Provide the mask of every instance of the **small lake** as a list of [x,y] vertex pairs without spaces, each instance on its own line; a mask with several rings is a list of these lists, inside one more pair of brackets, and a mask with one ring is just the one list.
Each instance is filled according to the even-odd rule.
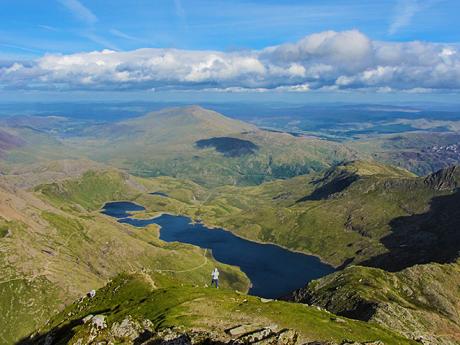
[[249,292],[250,294],[267,298],[278,298],[286,295],[296,289],[303,287],[310,281],[334,272],[333,267],[323,263],[316,257],[291,251],[272,244],[262,244],[241,238],[226,230],[217,228],[211,229],[200,223],[192,224],[190,218],[183,216],[177,216],[165,214],[155,218],[147,219],[137,219],[129,217],[131,212],[145,210],[142,206],[129,202],[112,202],[104,205],[102,213],[117,218],[119,222],[131,224],[136,227],[144,227],[151,224],[156,224],[160,226],[160,239],[167,242],[181,242],[212,250],[213,257],[219,262],[240,267],[252,282],[252,287]]

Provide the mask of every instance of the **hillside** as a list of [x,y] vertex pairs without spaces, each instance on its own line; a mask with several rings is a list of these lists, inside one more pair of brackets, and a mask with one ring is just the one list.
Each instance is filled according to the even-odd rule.
[[[144,271],[154,280],[157,287],[168,289],[191,283],[203,286],[208,283],[209,272],[215,264],[222,272],[226,287],[247,292],[249,281],[237,268],[216,263],[210,255],[197,247],[178,243],[165,243],[159,240],[157,227],[135,230],[100,214],[100,208],[106,201],[121,200],[136,201],[147,209],[138,216],[150,217],[163,212],[186,215],[210,226],[221,226],[250,239],[279,244],[289,248],[318,255],[323,260],[342,267],[355,263],[398,271],[394,273],[368,268],[356,269],[358,273],[349,275],[353,267],[323,279],[337,279],[346,291],[360,291],[346,281],[357,283],[370,296],[378,295],[378,285],[387,286],[386,292],[394,288],[394,281],[402,280],[414,289],[420,285],[447,297],[439,302],[443,309],[427,310],[425,304],[412,304],[407,312],[406,295],[395,301],[389,296],[385,301],[394,302],[387,314],[380,312],[372,319],[406,334],[414,329],[427,330],[418,323],[433,325],[440,332],[456,319],[445,314],[444,310],[455,310],[457,294],[455,288],[455,264],[458,254],[458,211],[455,206],[459,181],[459,169],[454,167],[420,179],[407,171],[372,162],[356,161],[341,164],[324,171],[249,187],[228,186],[208,188],[191,181],[169,177],[147,178],[134,177],[124,172],[86,161],[66,161],[36,167],[31,180],[27,170],[14,170],[14,174],[2,176],[2,192],[1,216],[2,274],[1,291],[3,296],[21,295],[14,305],[2,305],[2,336],[6,343],[41,326],[47,317],[91,289],[100,287],[119,272]],[[314,302],[329,309],[338,298],[321,291]],[[395,325],[387,320],[413,314],[413,323]],[[29,324],[17,323],[21,316],[35,314]],[[416,270],[416,264],[433,262],[442,264]],[[358,274],[369,277],[369,284],[360,284]],[[362,318],[353,314],[346,314],[340,304],[335,311],[340,314]],[[427,293],[413,290],[417,294],[432,304]],[[372,313],[374,303],[366,304],[365,313]],[[447,286],[435,284],[439,281],[452,281]],[[308,198],[314,194],[321,190],[320,197]],[[354,179],[343,184],[350,175]]]
[[[218,266],[224,277],[223,285],[242,291],[247,291],[249,282],[239,269],[218,263],[206,252],[196,247],[179,243],[169,244],[159,241],[155,227],[133,232],[130,228],[101,215],[98,210],[104,202],[111,200],[144,197],[148,197],[148,181],[141,181],[114,169],[100,167],[89,171],[72,170],[66,175],[67,165],[38,166],[34,176],[35,181],[40,183],[54,181],[50,184],[22,187],[28,175],[7,175],[1,177],[0,190],[0,261],[1,265],[0,296],[0,343],[9,344],[40,326],[51,315],[90,290],[104,285],[108,279],[121,272],[140,271],[150,272],[159,286],[193,281],[202,285],[208,282],[209,273],[214,266]],[[74,162],[77,167],[85,163]]]
[[[224,227],[241,236],[254,240],[279,244],[292,249],[314,254],[336,266],[345,266],[352,263],[378,267],[394,271],[417,264],[435,261],[440,263],[449,262],[457,257],[458,216],[456,187],[460,180],[459,168],[446,169],[421,179],[406,171],[372,162],[355,161],[339,165],[320,174],[313,174],[265,183],[254,187],[242,187],[230,186],[215,188],[208,188],[189,181],[165,177],[149,179],[148,184],[152,190],[165,193],[168,197],[152,197],[139,199],[149,215],[165,212],[186,215],[196,220],[203,220],[208,226]],[[101,203],[114,182],[109,181],[93,181],[86,187],[76,180],[72,184],[39,187],[51,202],[55,197],[61,202],[71,202],[86,207],[90,203]],[[126,187],[120,184],[118,199],[124,194]],[[67,192],[68,186],[75,192]]]
[[[207,197],[190,195],[189,204],[180,211],[194,218],[201,219],[210,225],[227,228],[244,237],[260,241],[280,244],[289,248],[317,255],[324,260],[337,266],[357,263],[393,270],[399,270],[416,264],[434,261],[442,263],[455,259],[457,255],[458,220],[456,183],[460,180],[458,174],[447,170],[422,178],[400,169],[383,166],[372,162],[359,161],[337,166],[321,174],[311,174],[290,179],[270,182],[254,187],[222,187],[202,192]],[[152,210],[157,206],[151,204]],[[458,168],[452,170],[458,172]]]
[[4,130],[3,131],[0,127],[0,158],[1,158],[11,149],[19,147],[24,144],[24,141],[20,138],[11,134]]
[[[21,137],[27,138],[24,146],[10,152],[4,159],[11,164],[20,164],[62,159],[86,158],[116,167],[135,175],[145,177],[168,176],[190,179],[201,184],[213,187],[220,185],[253,185],[279,178],[288,178],[329,167],[337,162],[350,159],[355,157],[353,151],[338,143],[307,137],[296,137],[290,134],[265,131],[246,123],[226,117],[216,112],[195,106],[166,109],[150,113],[144,116],[114,123],[97,123],[75,124],[71,122],[37,122],[37,128],[19,126],[15,120],[13,130]],[[238,144],[240,149],[236,151],[227,151]]]
[[364,138],[359,140],[347,142],[347,145],[359,152],[362,157],[366,156],[384,163],[402,167],[422,176],[451,166],[460,164],[460,135],[457,128],[453,128],[452,131],[442,132],[431,131],[402,133],[389,135],[383,135],[373,138]]
[[413,266],[396,273],[391,273],[378,269],[355,266],[349,267],[342,271],[310,283],[305,289],[300,289],[293,294],[292,299],[297,302],[313,304],[324,308],[336,314],[366,321],[376,322],[391,329],[396,330],[411,338],[420,340],[424,344],[460,344],[460,297],[459,293],[460,285],[460,261],[449,264],[429,264]]
[[157,288],[155,282],[144,275],[121,275],[97,292],[94,298],[84,298],[67,307],[64,311],[55,317],[31,339],[25,339],[18,344],[43,344],[47,341],[55,344],[103,342],[130,344],[287,344],[356,344],[412,344],[408,340],[376,325],[337,317],[323,310],[303,305],[261,299],[236,293],[230,290],[221,290],[188,286],[169,288]]

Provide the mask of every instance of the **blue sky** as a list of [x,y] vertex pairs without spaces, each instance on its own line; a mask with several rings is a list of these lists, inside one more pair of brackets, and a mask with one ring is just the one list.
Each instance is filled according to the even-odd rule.
[[[289,92],[349,92],[415,94],[447,95],[458,92],[459,85],[453,80],[460,72],[458,51],[460,0],[404,0],[360,1],[356,0],[304,1],[295,0],[275,1],[169,0],[106,1],[98,0],[1,0],[0,5],[0,87],[5,95],[38,94],[85,92],[144,94],[148,91],[182,94],[186,91],[228,93],[249,92],[257,94],[274,91],[278,94]],[[165,61],[153,66],[152,61],[163,56],[168,48],[179,49],[170,56],[176,63],[164,71]],[[398,42],[399,56],[389,59],[388,54]],[[94,56],[85,54],[109,50],[115,54]],[[356,57],[346,47],[360,41],[353,51],[360,51]],[[422,76],[411,83],[410,73]],[[269,46],[280,46],[275,52],[266,51]],[[160,48],[137,53],[140,48]],[[323,47],[317,49],[316,40],[321,40]],[[423,41],[424,45],[413,45],[413,41]],[[218,51],[217,60],[209,51]],[[363,62],[356,67],[355,58]],[[296,56],[292,56],[292,48],[297,50]],[[412,64],[420,67],[415,70],[410,68]],[[422,62],[416,55],[426,57]],[[71,68],[66,69],[71,58]],[[176,75],[173,71],[184,70]],[[88,58],[93,65],[88,67]],[[434,79],[430,84],[426,78]]]

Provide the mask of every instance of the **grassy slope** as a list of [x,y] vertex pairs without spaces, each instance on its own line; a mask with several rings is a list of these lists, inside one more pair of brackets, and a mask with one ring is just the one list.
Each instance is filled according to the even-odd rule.
[[295,301],[312,303],[326,308],[330,311],[338,314],[363,320],[372,320],[414,338],[422,336],[433,344],[458,344],[460,340],[460,262],[449,264],[433,264],[417,265],[396,273],[390,273],[379,269],[354,266],[349,267],[342,271],[310,283],[305,289],[296,292]]
[[[251,239],[277,243],[293,249],[313,253],[336,265],[340,265],[347,261],[362,262],[376,255],[385,253],[386,249],[380,240],[392,232],[391,221],[395,218],[423,213],[427,211],[431,198],[450,193],[446,191],[438,191],[423,183],[422,179],[416,178],[406,171],[368,162],[356,162],[340,167],[334,168],[332,173],[327,173],[329,180],[315,174],[297,177],[292,179],[269,182],[255,187],[224,187],[213,189],[207,189],[192,183],[166,178],[153,179],[152,183],[157,184],[159,189],[169,194],[169,198],[156,197],[144,198],[141,203],[151,212],[166,211],[176,213],[181,213],[204,220],[207,224],[225,227],[240,235]],[[312,194],[315,190],[334,180],[337,171],[357,176],[357,180],[339,193],[317,200],[298,201]]]
[[[134,198],[145,191],[142,186],[122,173],[113,170],[87,172],[79,178],[37,187],[34,193],[3,185],[0,189],[0,196],[9,202],[0,204],[0,227],[4,236],[0,238],[1,281],[0,288],[2,296],[6,296],[0,304],[0,338],[2,343],[10,343],[19,336],[25,335],[45,321],[50,314],[91,289],[100,287],[110,278],[120,272],[144,270],[155,276],[158,284],[168,285],[172,283],[193,282],[202,286],[209,283],[209,273],[215,265],[223,272],[223,282],[226,286],[243,291],[247,290],[249,283],[246,277],[239,269],[217,263],[201,249],[188,245],[164,243],[158,239],[157,229],[153,226],[148,229],[133,229],[100,214],[98,210],[104,202],[119,198]],[[31,313],[35,318],[28,318]]]
[[[299,138],[286,134],[263,131],[249,124],[227,118],[215,112],[198,107],[168,108],[139,118],[104,126],[89,126],[75,137],[57,138],[52,135],[34,131],[28,128],[15,129],[18,136],[28,138],[25,147],[9,151],[7,159],[10,164],[28,163],[56,159],[84,157],[118,167],[138,176],[170,176],[190,179],[203,185],[214,186],[225,184],[253,185],[268,180],[295,176],[327,167],[336,162],[353,157],[353,152],[340,144],[312,138]],[[226,157],[212,149],[198,149],[195,145],[196,140],[227,136],[248,140],[259,146],[258,154],[235,157]]]
[[[192,182],[166,177],[151,179],[134,178],[112,171],[101,173],[90,172],[79,178],[37,188],[43,197],[60,210],[54,214],[65,212],[68,217],[84,223],[83,227],[90,229],[95,239],[105,233],[107,237],[96,247],[76,242],[74,250],[82,257],[94,258],[95,263],[86,261],[91,272],[106,277],[114,274],[115,269],[110,270],[106,258],[99,260],[100,253],[108,252],[112,254],[114,268],[124,270],[136,261],[130,260],[129,265],[121,258],[132,257],[138,260],[136,267],[157,267],[164,257],[163,265],[188,265],[190,259],[177,261],[168,257],[167,250],[176,249],[157,242],[154,229],[142,229],[133,231],[100,215],[98,203],[91,201],[95,198],[114,199],[121,197],[134,200],[147,207],[146,216],[164,211],[189,215],[215,225],[223,225],[244,236],[279,243],[293,248],[315,253],[331,262],[339,264],[348,258],[353,258],[357,262],[369,259],[379,253],[384,253],[385,249],[380,243],[381,238],[390,232],[389,222],[396,217],[425,212],[433,196],[449,194],[449,190],[438,190],[404,171],[366,162],[355,162],[333,170],[326,179],[318,175],[302,176],[290,180],[269,182],[255,187],[223,187],[215,189],[207,189]],[[311,200],[295,202],[323,185],[335,180],[335,172],[340,170],[359,176],[358,180],[339,193],[320,200]],[[200,276],[201,272],[171,278],[207,283],[208,266]],[[145,243],[165,249],[163,256],[149,248],[155,256],[155,263],[145,260]],[[40,215],[62,230],[61,219],[50,220],[48,212]],[[113,226],[127,235],[117,241],[113,238]],[[168,197],[149,195],[145,192],[161,191],[167,193]],[[237,278],[235,284],[242,284],[237,272],[230,274]],[[97,284],[86,284],[80,291],[101,283],[100,279]],[[142,245],[132,243],[130,237],[140,241]],[[106,186],[98,192],[97,184]],[[77,229],[79,225],[73,224],[70,228]],[[195,260],[202,259],[202,251]],[[178,246],[184,248],[194,251],[188,246]],[[86,248],[87,252],[82,253],[80,248]],[[58,273],[63,275],[67,268]],[[143,255],[136,250],[144,251]]]
[[[452,193],[448,190],[438,190],[404,170],[373,163],[358,161],[334,168],[322,175],[313,174],[286,180],[279,180],[252,187],[234,187],[230,186],[210,189],[189,181],[165,177],[146,180],[137,178],[120,179],[119,184],[111,180],[110,175],[104,175],[105,181],[101,181],[93,175],[86,175],[84,185],[79,179],[60,184],[39,187],[49,199],[65,200],[94,209],[98,209],[102,199],[134,198],[148,210],[143,216],[166,212],[188,215],[196,219],[202,219],[209,225],[225,227],[244,237],[256,240],[280,244],[293,249],[316,254],[332,264],[340,265],[346,262],[360,263],[388,252],[382,241],[394,231],[393,219],[408,217],[427,212],[432,198]],[[338,193],[311,200],[305,198],[317,190],[335,183],[337,176],[356,176],[356,180]],[[130,184],[138,186],[144,193],[137,192],[130,195],[126,190]],[[163,191],[168,197],[150,195],[144,192]]]
[[229,290],[206,289],[187,286],[156,289],[150,280],[141,275],[128,276],[121,275],[97,292],[94,299],[78,302],[68,307],[40,331],[42,335],[50,331],[58,335],[59,344],[73,343],[80,339],[85,340],[89,335],[89,328],[77,322],[89,314],[104,314],[107,318],[108,329],[100,332],[96,340],[102,340],[110,338],[110,328],[113,323],[120,322],[128,316],[136,320],[151,320],[156,331],[169,327],[179,327],[184,330],[206,330],[221,338],[225,338],[224,330],[233,326],[249,323],[255,327],[276,324],[282,328],[296,329],[303,341],[331,341],[340,342],[344,340],[367,341],[380,340],[387,344],[411,344],[407,340],[373,324],[345,319],[338,323],[332,314],[311,307],[283,302],[262,303],[258,298],[239,294]]

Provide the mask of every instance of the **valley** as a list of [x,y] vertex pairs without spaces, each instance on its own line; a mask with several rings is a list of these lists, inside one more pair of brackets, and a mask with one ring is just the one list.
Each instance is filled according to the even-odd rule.
[[208,0],[106,1],[102,0],[0,1],[0,345],[460,345],[460,51],[459,0],[307,0]]
[[[200,223],[192,223],[191,219],[186,217],[164,214],[154,218],[131,218],[127,210],[138,211],[135,216],[142,217],[137,213],[143,210],[142,206],[131,203],[121,202],[112,202],[103,206],[103,213],[113,217],[119,218],[118,222],[128,224],[137,227],[145,227],[153,223],[160,227],[159,239],[168,242],[175,242],[188,243],[211,251],[213,257],[219,262],[239,267],[247,275],[251,282],[250,294],[266,298],[276,298],[287,295],[307,281],[326,275],[334,271],[331,267],[320,262],[317,258],[292,252],[277,246],[257,243],[243,239],[224,229],[208,228]],[[296,272],[306,272],[299,276]]]
[[[458,271],[459,236],[458,191],[460,172],[458,167],[445,168],[422,176],[374,156],[372,145],[359,140],[347,143],[262,129],[196,106],[186,108],[170,108],[111,124],[83,126],[77,132],[51,130],[56,122],[36,122],[40,129],[23,126],[16,118],[14,126],[3,126],[5,132],[0,181],[0,258],[2,263],[0,337],[3,343],[43,343],[48,335],[60,343],[119,338],[111,329],[123,321],[153,337],[168,329],[188,337],[194,334],[224,343],[233,339],[226,330],[248,322],[251,332],[260,331],[275,323],[278,328],[263,331],[278,339],[288,329],[296,341],[340,344],[359,343],[409,344],[418,341],[427,344],[457,344],[460,305]],[[91,314],[104,315],[109,326],[100,332],[82,319]],[[207,288],[212,268],[220,269],[223,289],[217,291]],[[96,289],[96,300],[82,298],[91,289]],[[265,301],[269,298],[287,299],[292,302]],[[226,321],[218,325],[215,314]]]

